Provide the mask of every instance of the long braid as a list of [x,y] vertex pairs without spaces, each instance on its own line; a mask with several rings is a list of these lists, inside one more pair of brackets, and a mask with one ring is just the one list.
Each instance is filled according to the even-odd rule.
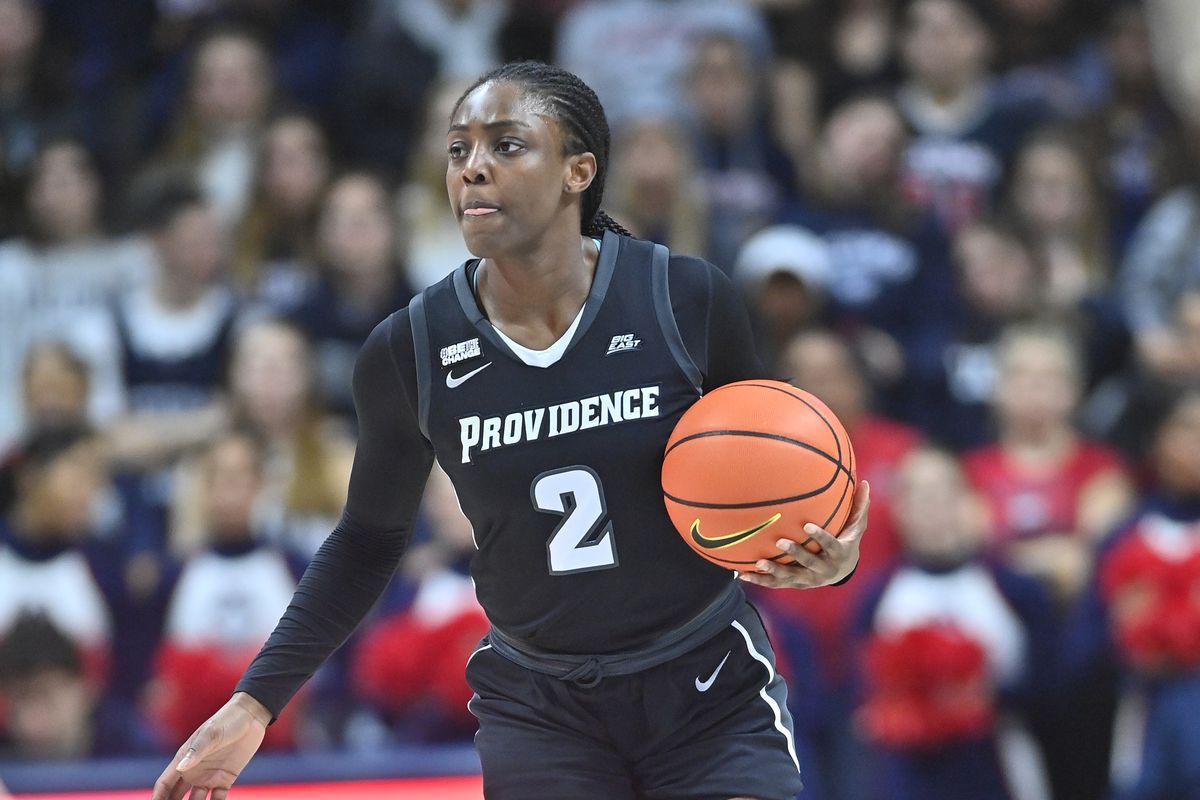
[[628,236],[633,235],[599,208],[603,194],[608,165],[610,136],[606,115],[596,93],[575,75],[556,66],[536,61],[520,61],[502,65],[477,79],[460,97],[453,108],[455,113],[468,95],[480,86],[490,82],[510,82],[520,85],[526,94],[544,103],[546,112],[561,125],[566,153],[572,155],[589,152],[596,158],[597,170],[592,182],[582,196],[581,213],[581,232],[589,236],[600,236],[606,229]]
[[598,237],[602,235],[605,230],[610,230],[622,235],[636,238],[633,234],[605,212],[598,208],[589,225],[583,230],[584,234],[591,237]]

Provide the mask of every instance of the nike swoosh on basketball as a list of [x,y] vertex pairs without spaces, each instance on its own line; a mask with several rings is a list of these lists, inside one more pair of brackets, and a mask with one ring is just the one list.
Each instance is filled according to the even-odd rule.
[[480,372],[490,366],[494,362],[487,362],[487,363],[456,378],[452,372],[447,372],[445,380],[447,388],[456,388],[464,383],[472,377]]
[[698,676],[695,680],[695,686],[697,690],[702,693],[707,692],[714,682],[732,651],[728,651],[720,663],[707,680],[702,681]]
[[749,528],[729,534],[715,537],[706,537],[700,533],[700,518],[695,519],[691,527],[691,538],[700,547],[706,549],[717,549],[731,546],[747,539],[773,524],[781,518],[782,513],[776,513],[765,521]]

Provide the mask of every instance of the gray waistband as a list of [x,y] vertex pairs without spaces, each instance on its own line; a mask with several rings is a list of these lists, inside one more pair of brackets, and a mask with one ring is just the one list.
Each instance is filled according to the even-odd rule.
[[731,581],[728,589],[689,622],[636,650],[619,653],[590,655],[552,653],[541,650],[504,633],[493,626],[489,632],[488,639],[494,651],[523,667],[589,688],[596,685],[606,676],[633,674],[666,662],[693,649],[728,627],[745,601],[744,591],[737,581]]

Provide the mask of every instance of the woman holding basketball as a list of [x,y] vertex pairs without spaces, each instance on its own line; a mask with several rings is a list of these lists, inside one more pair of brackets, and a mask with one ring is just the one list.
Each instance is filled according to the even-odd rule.
[[[314,559],[285,615],[227,704],[186,742],[155,785],[154,800],[225,799],[226,791],[260,744],[266,725],[365,615],[388,582],[406,546],[434,455],[450,476],[476,537],[472,577],[493,628],[467,663],[487,798],[792,798],[801,787],[786,698],[763,627],[728,570],[698,558],[674,531],[664,508],[660,479],[664,447],[677,419],[701,394],[724,384],[765,375],[753,355],[747,318],[724,275],[706,263],[630,237],[599,209],[608,157],[608,128],[598,99],[578,78],[550,65],[527,62],[499,67],[467,90],[453,111],[447,136],[449,198],[473,258],[380,325],[363,345],[353,380],[360,435],[344,516]],[[797,566],[765,562],[744,580],[775,587],[810,587],[843,581],[856,564],[869,498],[863,485],[840,538],[811,525],[804,533],[822,548],[816,555],[795,542],[780,542]]]

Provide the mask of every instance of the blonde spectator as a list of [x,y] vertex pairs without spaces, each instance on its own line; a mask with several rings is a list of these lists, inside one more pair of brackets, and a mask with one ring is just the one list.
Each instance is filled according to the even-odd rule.
[[965,468],[973,484],[986,500],[991,514],[991,548],[1016,569],[1044,580],[1063,604],[1070,604],[1077,598],[1089,576],[1094,546],[1126,512],[1133,495],[1130,480],[1119,457],[1107,446],[1081,438],[1073,422],[1083,388],[1078,349],[1065,331],[1051,326],[1027,324],[1006,329],[996,348],[997,375],[993,390],[993,407],[998,429],[997,443],[976,450],[965,456]]
[[187,91],[164,155],[171,161],[186,163],[195,170],[196,177],[226,225],[235,226],[248,206],[258,155],[259,142],[272,101],[273,89],[272,66],[263,44],[248,33],[234,29],[217,29],[199,44],[193,58]]
[[378,176],[367,172],[348,172],[333,180],[322,202],[316,232],[320,272],[310,286],[288,307],[284,315],[310,338],[314,352],[319,390],[330,411],[350,419],[354,414],[351,388],[353,367],[358,351],[374,327],[396,310],[405,307],[414,294],[397,243],[399,231],[388,188]]
[[87,423],[87,401],[90,378],[88,366],[65,342],[47,341],[33,345],[27,352],[23,374],[23,394],[27,431],[33,431],[83,425]]
[[[264,320],[248,324],[236,337],[230,368],[229,391],[233,418],[263,439],[265,446],[265,486],[262,499],[263,525],[286,539],[285,544],[311,556],[342,513],[354,444],[342,426],[325,415],[317,397],[313,353],[302,332],[282,321]],[[186,471],[176,496],[169,547],[177,553],[194,552],[205,537],[196,488],[197,475],[194,469]]]
[[1080,142],[1064,129],[1040,131],[1029,139],[1017,154],[1012,180],[1010,202],[1017,223],[1024,229],[1039,252],[1044,270],[1044,301],[1054,309],[1071,312],[1084,300],[1107,289],[1112,273],[1109,251],[1109,233],[1101,186],[1092,166],[1095,161]]
[[612,215],[639,237],[662,243],[679,252],[698,252],[703,248],[707,214],[703,193],[696,179],[694,155],[680,124],[669,119],[648,117],[630,120],[615,131],[612,146],[612,166],[607,185],[608,202]]
[[419,290],[437,282],[454,266],[472,257],[464,243],[455,218],[446,200],[444,163],[446,158],[445,122],[464,87],[456,82],[444,82],[432,88],[427,95],[424,124],[420,132],[420,157],[413,159],[409,178],[396,195],[400,220],[398,248],[408,261],[410,280],[414,289]]
[[265,131],[252,202],[236,234],[232,274],[235,283],[243,292],[276,305],[291,299],[311,281],[316,259],[314,233],[320,201],[331,173],[331,158],[326,134],[316,120],[304,114],[288,114],[276,118]]

